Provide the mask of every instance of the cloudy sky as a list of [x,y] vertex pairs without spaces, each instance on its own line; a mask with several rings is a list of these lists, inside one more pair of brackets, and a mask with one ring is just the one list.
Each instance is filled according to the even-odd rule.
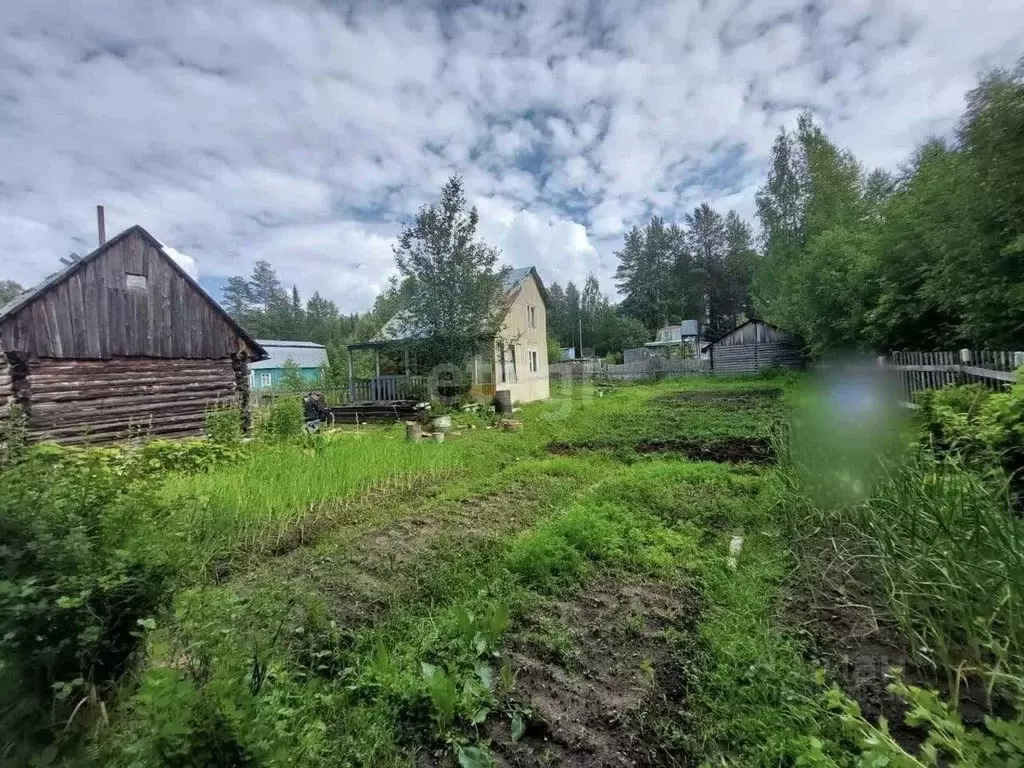
[[515,265],[536,264],[549,283],[598,274],[607,292],[623,230],[656,212],[673,221],[702,200],[750,215],[773,136],[805,107],[813,110],[835,139],[854,150],[866,165],[896,167],[924,136],[949,133],[979,70],[1013,64],[1024,51],[1024,5],[1018,0],[533,0],[498,2],[321,3],[310,0],[49,0],[5,4],[0,22],[0,276],[31,284],[55,269],[62,254],[93,249],[96,203],[106,204],[108,234],[139,222],[163,242],[195,258],[204,284],[215,289],[228,275],[248,273],[255,259],[268,259],[287,283],[296,282],[305,297],[317,289],[349,311],[366,309],[393,269],[390,244],[401,226],[453,171],[461,173],[481,214],[483,234]]

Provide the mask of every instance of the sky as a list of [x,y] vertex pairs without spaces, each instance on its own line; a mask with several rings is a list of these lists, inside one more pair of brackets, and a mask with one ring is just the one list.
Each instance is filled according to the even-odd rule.
[[296,284],[304,298],[318,291],[348,312],[366,310],[394,270],[391,245],[400,230],[453,172],[461,175],[480,216],[480,234],[513,266],[535,265],[546,282],[582,281],[592,271],[611,295],[616,252],[627,229],[657,214],[676,222],[701,201],[754,218],[754,193],[763,180],[772,139],[809,108],[837,143],[853,150],[866,166],[896,169],[928,135],[950,135],[978,74],[994,66],[1012,66],[1024,52],[1024,4],[1017,0],[705,0],[513,0],[509,2],[316,2],[312,0],[49,0],[5,4],[0,24],[0,277],[31,285],[53,271],[68,252],[87,253],[96,246],[95,205],[105,205],[108,235],[138,223],[187,260],[214,293],[230,275],[248,274],[257,259],[270,261],[286,285]]

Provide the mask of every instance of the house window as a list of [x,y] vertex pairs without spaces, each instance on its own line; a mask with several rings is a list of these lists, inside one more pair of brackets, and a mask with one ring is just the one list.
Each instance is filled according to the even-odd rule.
[[272,383],[272,375],[269,373],[261,373],[261,386],[265,388],[270,387]]
[[536,350],[530,350],[528,354],[529,354],[529,370],[534,373],[538,372],[539,368],[538,354]]
[[527,308],[528,327],[533,328],[537,328],[536,313],[536,307],[530,304]]
[[249,373],[249,384],[250,388],[254,388],[255,386],[255,372],[251,371]]
[[131,291],[136,291],[145,292],[147,289],[147,278],[145,275],[130,273],[126,273],[126,288]]
[[513,383],[517,381],[516,364],[516,354],[514,345],[507,348],[503,346],[499,352],[499,377],[500,383]]

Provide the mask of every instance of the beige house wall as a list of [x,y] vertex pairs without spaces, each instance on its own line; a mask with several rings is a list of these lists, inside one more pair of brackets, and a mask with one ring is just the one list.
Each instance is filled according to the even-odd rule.
[[[511,371],[511,357],[506,346],[506,381],[501,382],[501,345],[496,345],[494,360],[494,379],[496,391],[509,390],[514,402],[527,402],[550,398],[549,373],[547,355],[547,341],[546,310],[537,281],[532,274],[525,278],[504,322],[501,336],[515,351],[515,376]],[[537,371],[530,371],[530,352],[536,353]],[[534,307],[535,322],[531,325],[529,307]]]

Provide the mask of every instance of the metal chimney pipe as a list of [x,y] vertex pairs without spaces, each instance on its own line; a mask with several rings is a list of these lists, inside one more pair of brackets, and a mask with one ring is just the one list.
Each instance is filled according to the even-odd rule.
[[99,245],[102,246],[106,241],[104,207],[101,205],[97,205],[96,214],[97,212],[97,221]]

